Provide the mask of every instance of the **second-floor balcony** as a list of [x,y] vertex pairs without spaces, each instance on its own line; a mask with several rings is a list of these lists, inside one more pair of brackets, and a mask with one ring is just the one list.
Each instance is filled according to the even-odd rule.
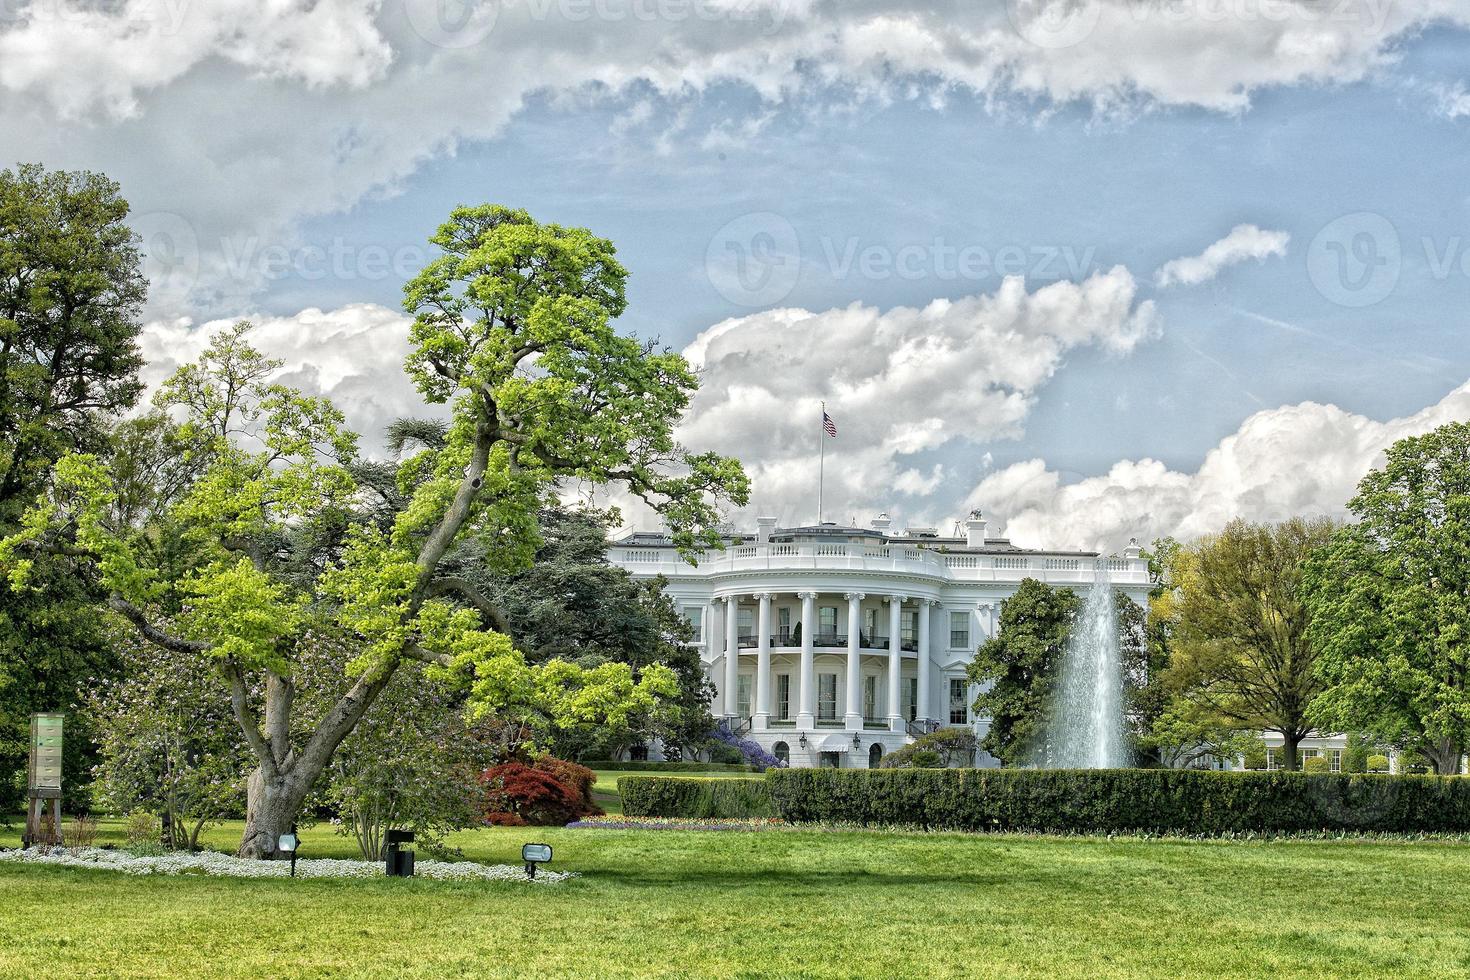
[[[812,636],[813,648],[847,649],[849,637],[848,633],[818,632]],[[800,634],[794,630],[779,631],[770,635],[769,644],[771,648],[801,648],[802,642]],[[859,635],[859,647],[868,650],[888,651],[891,638],[863,631]],[[742,649],[754,649],[759,647],[758,634],[742,633],[738,637],[738,646]],[[900,648],[906,652],[918,652],[918,642],[916,638],[900,638]]]

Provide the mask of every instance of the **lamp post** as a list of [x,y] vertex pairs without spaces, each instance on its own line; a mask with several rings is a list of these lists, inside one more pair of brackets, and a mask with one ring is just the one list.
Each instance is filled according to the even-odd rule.
[[528,879],[534,879],[538,863],[549,863],[552,859],[552,845],[541,843],[528,843],[523,845],[522,852],[522,859],[525,863]]
[[289,833],[279,835],[277,846],[278,852],[286,852],[290,854],[291,865],[290,876],[294,878],[296,869],[297,852],[299,845],[299,838],[297,832],[297,826],[294,822]]

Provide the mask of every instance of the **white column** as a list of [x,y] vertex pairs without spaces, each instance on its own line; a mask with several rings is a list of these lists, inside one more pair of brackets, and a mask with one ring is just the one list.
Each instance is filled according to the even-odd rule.
[[847,634],[846,700],[845,729],[859,732],[863,727],[861,695],[861,660],[860,656],[861,632],[861,603],[864,593],[846,593],[845,597],[848,601]]
[[797,724],[799,728],[810,729],[814,727],[816,708],[816,697],[814,673],[814,632],[816,625],[816,592],[803,592],[798,594],[802,601],[799,706]]
[[902,604],[906,597],[899,595],[886,597],[890,605],[890,617],[888,696],[888,716],[891,731],[903,731],[904,727],[900,711],[899,689],[901,677],[901,618]]
[[771,593],[762,593],[757,595],[759,606],[757,625],[758,632],[756,691],[756,699],[754,729],[763,729],[767,727],[770,715],[771,687],[772,683],[770,638],[771,630]]
[[[725,605],[723,600],[717,598],[710,600],[708,613],[709,621],[705,629],[707,640],[705,655],[705,668],[709,682],[718,689],[722,687],[722,680],[716,669],[715,662],[723,653],[724,630],[722,614]],[[717,715],[723,713],[723,696],[716,699],[712,707]]]
[[738,596],[729,596],[726,601],[726,653],[725,676],[725,715],[732,717],[738,716],[738,669],[739,665]]
[[917,683],[916,716],[922,722],[930,719],[931,649],[931,622],[934,600],[923,599],[919,601],[918,616],[918,676]]

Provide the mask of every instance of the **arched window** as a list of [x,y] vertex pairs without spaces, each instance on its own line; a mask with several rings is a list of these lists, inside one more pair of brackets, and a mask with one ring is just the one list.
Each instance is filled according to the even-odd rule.
[[883,746],[879,743],[875,742],[869,749],[868,758],[868,765],[870,769],[875,769],[879,767],[880,761],[883,755]]
[[790,751],[789,746],[785,741],[778,741],[773,747],[773,753],[776,758],[784,764],[789,764]]

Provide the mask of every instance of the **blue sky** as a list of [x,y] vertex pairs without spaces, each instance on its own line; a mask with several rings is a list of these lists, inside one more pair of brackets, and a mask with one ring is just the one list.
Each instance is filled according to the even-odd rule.
[[[1221,31],[1224,54],[1187,25],[1118,21],[1136,47],[1109,51],[1110,0],[1097,0],[1105,10],[1095,34],[1069,50],[1033,52],[986,21],[963,38],[1008,67],[978,82],[938,54],[931,65],[893,46],[832,46],[824,32],[791,41],[794,70],[772,82],[707,68],[692,56],[674,84],[664,77],[672,41],[630,35],[625,61],[563,89],[548,75],[515,88],[513,65],[421,112],[391,94],[411,74],[432,72],[456,52],[423,52],[394,32],[393,4],[362,8],[392,58],[359,79],[380,48],[331,24],[338,66],[240,67],[249,56],[228,48],[197,56],[173,78],[140,80],[132,62],[119,63],[114,86],[74,91],[0,70],[0,123],[34,119],[50,103],[74,108],[56,132],[10,139],[9,156],[114,173],[143,214],[181,217],[197,252],[185,290],[154,302],[160,350],[209,321],[247,315],[290,323],[304,310],[398,305],[402,273],[259,277],[253,264],[221,279],[218,240],[233,249],[375,248],[409,256],[454,204],[493,201],[528,208],[540,219],[587,226],[614,240],[632,274],[627,328],[682,348],[719,321],[750,318],[751,337],[770,308],[796,308],[819,318],[858,304],[875,312],[997,293],[1000,274],[951,275],[933,248],[1017,254],[1027,293],[1123,266],[1131,277],[1123,310],[1157,317],[1146,337],[1114,345],[1104,329],[1048,352],[1040,375],[976,383],[1027,402],[1020,416],[988,423],[963,417],[964,402],[941,420],[953,435],[912,440],[858,406],[836,410],[842,452],[884,443],[882,458],[853,457],[875,476],[835,491],[855,518],[884,505],[930,521],[955,516],[984,488],[1034,534],[1048,520],[1104,547],[1127,525],[1147,534],[1205,527],[1134,485],[1134,519],[1082,520],[1120,461],[1157,460],[1170,479],[1201,481],[1200,466],[1253,415],[1316,401],[1341,411],[1353,453],[1271,466],[1266,481],[1305,467],[1337,467],[1332,480],[1286,491],[1236,490],[1228,504],[1248,516],[1279,517],[1283,508],[1338,512],[1381,425],[1441,406],[1469,377],[1470,225],[1470,100],[1460,101],[1470,69],[1470,39],[1450,7],[1431,2],[1369,39],[1313,23],[1286,25],[1350,52],[1297,69],[1277,27],[1242,16]],[[1154,272],[1167,261],[1200,253],[1242,223],[1290,235],[1284,254],[1242,261],[1195,285],[1156,286]],[[737,237],[774,228],[774,261],[797,277],[759,302],[721,290],[731,221]],[[824,358],[845,379],[826,395],[838,406],[859,380],[846,360],[854,334],[822,327],[802,357],[812,398],[822,395]],[[511,33],[511,4],[485,44],[533,64],[551,64],[568,33]],[[889,20],[941,36],[972,28],[947,4],[879,3]],[[784,446],[737,438],[726,448],[788,470],[811,449],[781,429]],[[1000,477],[1029,461],[1063,484],[1093,488],[1071,499],[1019,489]],[[1389,264],[1397,279],[1368,296],[1340,285],[1360,259]],[[998,341],[973,363],[981,375],[1037,352]],[[771,506],[800,512],[800,482],[766,476]],[[910,256],[910,274],[864,273],[858,255]],[[849,16],[816,2],[787,8],[803,24]],[[923,414],[911,379],[890,410]],[[339,128],[314,150],[298,131]],[[883,484],[910,488],[885,504]],[[1196,485],[1194,504],[1222,491]],[[1251,483],[1250,460],[1230,480]]]

